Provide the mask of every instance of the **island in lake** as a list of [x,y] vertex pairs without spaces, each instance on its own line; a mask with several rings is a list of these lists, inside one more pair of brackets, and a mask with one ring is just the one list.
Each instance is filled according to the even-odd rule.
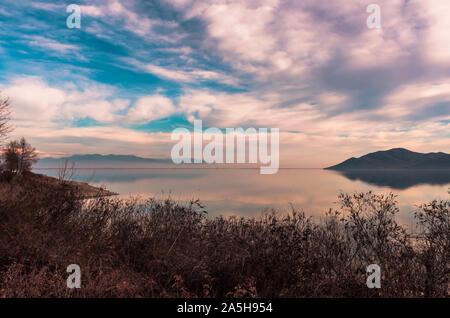
[[395,189],[405,189],[420,184],[424,184],[441,185],[450,183],[450,155],[442,152],[430,153],[421,153],[415,152],[402,148],[396,148],[385,151],[379,151],[365,155],[361,157],[348,159],[343,162],[325,169],[338,171],[344,176],[352,180],[360,180],[373,185],[382,186],[388,186]]

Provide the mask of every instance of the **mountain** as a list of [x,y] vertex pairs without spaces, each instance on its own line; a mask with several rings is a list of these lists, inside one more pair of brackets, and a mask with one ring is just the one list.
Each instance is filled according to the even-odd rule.
[[172,163],[171,159],[144,158],[131,155],[116,155],[112,154],[108,155],[92,154],[85,155],[73,155],[69,157],[55,158],[48,157],[40,159],[34,168],[59,168],[64,161],[75,162],[76,168],[94,168],[98,167],[107,168],[136,167],[143,167],[156,164],[167,164]]
[[396,148],[385,151],[379,151],[362,156],[358,158],[350,158],[339,164],[324,169],[337,170],[349,170],[358,169],[362,170],[385,169],[450,169],[450,155],[442,152],[434,153],[421,153],[415,152],[402,148]]

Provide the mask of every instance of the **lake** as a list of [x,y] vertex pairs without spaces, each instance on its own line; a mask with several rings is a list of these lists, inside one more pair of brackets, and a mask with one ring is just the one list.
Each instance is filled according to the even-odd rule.
[[[431,170],[415,171],[356,172],[348,173],[318,169],[280,169],[278,173],[273,175],[260,175],[258,169],[231,169],[191,168],[185,169],[157,168],[154,169],[77,169],[75,175],[77,181],[90,181],[91,185],[102,186],[123,196],[138,195],[165,198],[169,195],[176,200],[200,199],[211,217],[220,215],[257,216],[263,212],[273,208],[281,212],[290,211],[290,204],[299,209],[304,210],[306,214],[315,217],[322,216],[330,207],[337,207],[336,201],[340,190],[349,193],[367,191],[386,194],[392,192],[398,195],[399,209],[398,222],[410,226],[413,220],[413,214],[416,205],[435,199],[449,199],[450,171],[435,171]],[[57,175],[58,169],[35,169],[34,172],[53,176]]]

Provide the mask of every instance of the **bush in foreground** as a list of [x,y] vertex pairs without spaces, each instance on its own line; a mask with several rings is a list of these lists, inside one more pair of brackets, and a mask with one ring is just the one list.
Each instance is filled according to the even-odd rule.
[[[366,193],[338,196],[342,206],[336,210],[330,210],[320,222],[314,222],[302,213],[294,210],[288,215],[282,216],[271,213],[258,218],[207,218],[203,207],[198,200],[182,205],[169,199],[164,201],[132,199],[102,198],[84,200],[62,182],[59,190],[22,186],[12,194],[3,194],[0,204],[0,297],[445,297],[449,297],[450,221],[450,201],[434,201],[419,207],[415,217],[422,232],[413,237],[394,220],[398,210],[394,195],[386,196]],[[380,264],[382,276],[382,289],[369,289],[366,285],[366,267],[370,264]],[[67,289],[66,284],[68,264],[79,264],[82,272],[82,289]]]

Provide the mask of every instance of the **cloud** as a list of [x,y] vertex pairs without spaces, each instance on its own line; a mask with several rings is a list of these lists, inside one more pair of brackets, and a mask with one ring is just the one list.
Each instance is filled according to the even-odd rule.
[[256,93],[219,93],[209,90],[188,90],[179,99],[179,107],[189,120],[202,119],[209,125],[221,128],[243,126],[254,126],[272,128],[279,128],[286,131],[293,130],[309,130],[313,133],[327,118],[323,110],[342,107],[348,100],[348,96],[337,92],[322,93],[317,95],[304,96],[296,101],[287,100],[287,106],[281,106],[285,104],[284,95],[268,92],[264,94]]
[[161,78],[183,83],[191,83],[205,81],[210,81],[222,83],[230,85],[237,85],[237,81],[230,76],[219,72],[201,69],[196,68],[192,67],[183,68],[171,66],[172,67],[164,67],[156,65],[149,63],[144,63],[137,60],[136,59],[124,58],[123,61],[137,68],[149,73],[157,76]]
[[266,60],[268,55],[272,52],[276,43],[276,39],[272,32],[268,32],[268,24],[275,19],[275,7],[262,4],[255,8],[249,8],[245,3],[239,2],[224,3],[209,5],[203,12],[202,16],[208,23],[207,29],[211,39],[218,39],[218,48],[227,53],[232,53],[233,56],[245,61],[250,61],[261,62]]
[[2,89],[6,95],[10,97],[13,103],[13,119],[22,122],[44,122],[67,121],[71,122],[78,119],[89,117],[94,119],[101,123],[113,123],[118,117],[117,111],[123,110],[127,101],[113,98],[113,89],[104,85],[96,83],[86,83],[84,87],[79,88],[71,84],[56,86],[49,85],[45,80],[40,77],[34,76],[26,76],[13,78],[8,85],[3,85]]
[[60,105],[64,103],[66,99],[66,95],[63,90],[56,88],[50,87],[38,77],[24,77],[13,79],[9,86],[4,86],[2,89],[5,94],[13,101],[13,118],[18,120],[27,121],[47,121],[57,117]]
[[[417,76],[413,71],[428,63],[422,53],[423,48],[428,46],[425,34],[440,28],[438,23],[431,21],[424,27],[423,20],[428,21],[424,11],[415,1],[406,2],[399,0],[378,2],[381,8],[382,22],[382,29],[367,29],[366,20],[368,16],[366,12],[367,2],[362,0],[348,1],[344,3],[308,0],[304,1],[217,1],[169,1],[184,14],[185,19],[199,18],[204,24],[206,32],[201,47],[213,55],[218,55],[225,62],[233,68],[233,75],[249,84],[254,89],[280,91],[288,86],[307,87],[311,90],[319,85],[332,90],[341,90],[346,94],[352,89],[355,96],[372,94],[372,101],[368,100],[365,104],[370,104],[372,108],[379,100],[379,96],[387,93],[384,87],[375,88],[374,81],[379,86],[379,76],[387,77],[386,86],[394,87]],[[422,1],[422,6],[433,6],[436,0],[431,5]],[[443,51],[434,47],[434,53]],[[393,69],[398,71],[392,77]]]
[[10,97],[13,102],[13,119],[22,123],[38,121],[52,123],[60,122],[71,123],[80,119],[89,118],[93,119],[100,124],[128,124],[133,125],[146,123],[173,115],[177,110],[171,99],[158,94],[141,96],[130,106],[131,100],[116,97],[116,91],[111,87],[93,82],[85,83],[83,87],[78,87],[69,82],[59,86],[52,86],[40,77],[25,76],[15,78],[7,85],[0,87],[6,96]]
[[31,5],[32,7],[44,10],[52,11],[64,8],[64,5],[62,4],[57,4],[38,2],[32,2]]
[[[397,120],[403,118],[409,118],[415,115],[420,115],[429,119],[434,117],[438,117],[444,119],[450,118],[450,78],[443,78],[430,81],[423,81],[416,83],[405,84],[393,91],[390,95],[386,96],[384,106],[379,109],[377,113]],[[427,112],[427,110],[437,105],[443,109],[444,118],[441,114],[433,114],[433,112]]]
[[52,39],[46,38],[42,36],[34,36],[32,37],[28,37],[29,39],[28,44],[33,46],[38,47],[41,49],[50,49],[63,54],[69,53],[74,54],[78,52],[80,48],[76,45],[71,44],[61,43]]
[[[64,7],[33,2],[34,15],[23,10],[23,5],[32,1],[12,2],[8,12],[25,13],[6,16],[0,31],[3,40],[0,53],[4,68],[1,87],[13,99],[15,122],[21,132],[45,134],[42,127],[59,135],[57,143],[48,135],[39,139],[40,145],[49,151],[51,147],[69,149],[64,141],[81,149],[92,149],[96,133],[109,148],[114,149],[115,131],[122,133],[115,140],[124,149],[132,149],[124,143],[128,137],[137,148],[139,138],[148,138],[131,127],[174,116],[189,119],[202,119],[206,125],[216,127],[259,127],[278,128],[282,130],[284,152],[310,166],[322,153],[335,153],[336,157],[393,146],[409,146],[415,150],[448,150],[450,90],[450,46],[444,41],[450,23],[445,14],[449,5],[447,0],[381,0],[377,2],[381,9],[381,29],[367,29],[367,1],[268,0],[256,1],[215,0],[107,1],[82,1],[82,30],[68,30],[64,24],[55,24],[55,15],[65,16]],[[89,122],[93,127],[74,127]],[[21,24],[13,23],[20,17]]]
[[70,127],[44,126],[40,127],[37,126],[33,127],[21,126],[17,127],[14,133],[14,137],[25,136],[38,150],[41,154],[41,157],[49,156],[65,156],[75,154],[84,154],[95,153],[108,154],[112,153],[119,154],[133,154],[145,157],[156,157],[169,158],[172,145],[169,134],[160,132],[150,133],[140,132],[135,130],[113,125],[106,127]]
[[192,79],[189,75],[189,74],[183,71],[172,70],[168,69],[158,66],[150,64],[147,64],[142,67],[147,71],[158,76],[172,80],[181,81],[191,81]]
[[103,10],[100,6],[92,5],[82,5],[80,6],[82,14],[85,15],[83,14],[93,17],[99,17],[103,15],[106,10]]
[[151,19],[144,15],[139,14],[128,8],[119,1],[117,0],[113,0],[97,5],[93,4],[80,6],[82,14],[98,18],[99,17],[104,17],[106,21],[110,22],[111,24],[120,23],[123,28],[140,36],[146,36],[150,35],[152,24]]
[[[113,88],[93,82],[85,83],[84,87],[78,87],[71,83],[63,83],[59,86],[52,86],[40,77],[28,76],[22,76],[11,80],[7,85],[0,85],[1,92],[12,100],[12,122],[15,129],[11,138],[26,136],[43,155],[58,155],[80,153],[134,153],[149,156],[155,156],[152,150],[157,152],[161,156],[170,154],[170,146],[172,142],[168,133],[145,133],[126,127],[127,124],[139,124],[161,118],[172,114],[176,110],[169,99],[158,95],[144,96],[140,98],[130,107],[130,100],[118,98]],[[86,127],[77,127],[76,120],[90,118],[96,121],[94,125]]]
[[163,96],[157,95],[152,96],[148,96],[142,97],[137,100],[132,108],[127,112],[126,120],[134,123],[141,124],[147,123],[155,120],[165,118],[173,115],[176,111],[175,107],[170,99]]
[[[386,108],[387,115],[384,120],[380,120],[379,110],[362,110],[327,117],[323,111],[341,107],[348,102],[348,96],[338,92],[328,92],[320,94],[314,97],[315,103],[298,102],[287,107],[274,107],[281,97],[273,94],[258,96],[249,93],[227,94],[193,90],[188,92],[180,98],[179,103],[180,110],[184,112],[189,120],[202,119],[207,126],[226,128],[247,127],[280,128],[282,138],[281,149],[285,163],[299,161],[313,168],[314,156],[317,164],[330,162],[329,158],[317,159],[317,153],[330,153],[332,158],[338,156],[343,159],[350,153],[358,152],[362,154],[380,149],[387,149],[401,146],[406,147],[419,151],[432,151],[433,147],[440,149],[448,148],[448,140],[444,137],[450,133],[450,123],[435,121],[431,122],[412,119],[407,114],[418,112],[417,108],[406,114],[396,117],[395,113],[388,113],[392,108],[392,104]],[[419,101],[420,87],[408,87],[392,94],[391,101],[400,100],[404,105],[408,105],[410,98],[409,92],[417,91],[411,98]],[[446,100],[442,94],[447,91],[446,85],[438,85],[428,92],[422,91],[422,95],[432,99],[422,100],[422,105],[439,100]]]
[[[147,133],[129,128],[127,124],[140,124],[182,113],[191,119],[199,118],[204,120],[204,125],[224,128],[247,127],[280,128],[280,156],[282,166],[323,167],[346,158],[350,154],[357,155],[380,149],[388,149],[401,145],[417,151],[435,151],[437,147],[448,148],[448,141],[443,137],[450,132],[450,122],[377,121],[366,115],[364,111],[350,115],[342,115],[331,117],[324,116],[319,109],[320,104],[333,105],[347,102],[347,97],[338,93],[327,92],[317,96],[317,104],[301,103],[285,108],[272,108],[280,97],[271,94],[260,96],[244,93],[231,94],[197,90],[188,91],[178,99],[178,106],[169,98],[158,95],[142,96],[134,102],[117,98],[111,88],[93,83],[82,89],[70,84],[54,87],[37,77],[22,77],[14,80],[7,86],[0,87],[12,99],[15,130],[13,137],[26,136],[43,154],[104,153],[132,153],[144,156],[168,157],[173,143],[168,132]],[[88,116],[103,124],[86,127],[77,127],[63,122],[79,119]],[[418,87],[407,87],[393,94],[391,100],[407,102],[408,93]],[[446,94],[446,86],[436,85],[435,91],[423,92],[424,99]],[[333,155],[327,156],[316,156],[319,152]]]
[[450,12],[450,2],[443,0],[431,0],[426,2],[417,0],[412,1],[412,3],[417,9],[424,21],[426,21],[424,29],[420,32],[424,39],[424,47],[426,55],[431,62],[438,63],[442,63],[446,64],[450,63],[450,43],[446,40],[448,37],[448,31],[450,28],[450,21],[444,12]]

